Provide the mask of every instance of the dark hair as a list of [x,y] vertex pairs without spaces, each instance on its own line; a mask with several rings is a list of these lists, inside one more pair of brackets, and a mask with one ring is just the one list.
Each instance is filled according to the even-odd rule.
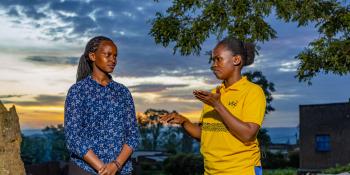
[[228,50],[232,52],[233,55],[240,55],[243,61],[243,66],[247,66],[253,64],[255,55],[255,44],[253,43],[248,42],[244,42],[233,37],[226,37],[217,44],[217,46],[221,45],[225,46]]
[[109,38],[104,36],[97,36],[89,40],[85,48],[84,52],[80,58],[80,60],[78,66],[76,78],[77,78],[76,81],[77,82],[85,78],[91,74],[92,72],[92,62],[89,57],[89,53],[93,53],[96,52],[99,46],[102,41],[110,41],[114,42]]

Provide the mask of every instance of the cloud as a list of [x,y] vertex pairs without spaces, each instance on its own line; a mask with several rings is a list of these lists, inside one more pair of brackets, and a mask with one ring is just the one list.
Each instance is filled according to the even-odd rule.
[[139,84],[141,85],[130,86],[131,91],[136,92],[158,92],[163,91],[168,89],[177,88],[187,87],[189,85],[183,84],[168,84],[170,85],[164,84]]
[[21,23],[29,20],[32,25],[37,28],[46,28],[46,34],[56,39],[64,39],[70,41],[83,37],[90,37],[97,34],[102,34],[115,37],[128,36],[138,36],[142,33],[146,34],[148,30],[146,27],[140,28],[140,24],[146,25],[149,17],[154,15],[155,12],[153,6],[162,3],[141,3],[137,1],[129,1],[125,0],[115,1],[110,0],[101,2],[99,1],[27,1],[9,1],[5,0],[0,2],[0,8],[4,9],[9,17],[19,18],[16,22]]
[[0,98],[13,98],[26,96],[22,94],[18,95],[0,95]]
[[301,95],[297,94],[281,94],[275,93],[271,96],[273,96],[274,100],[290,100],[292,98],[298,97]]
[[280,66],[279,71],[284,72],[296,72],[298,66],[300,62],[301,61],[295,60],[291,61],[289,61],[281,64],[281,68]]
[[[18,23],[17,27],[32,25],[34,31],[41,31],[37,34],[38,40],[50,40],[56,42],[64,40],[84,46],[87,40],[93,36],[100,35],[105,35],[112,38],[117,44],[120,51],[116,75],[121,76],[132,76],[137,77],[156,76],[160,74],[178,76],[186,76],[193,75],[204,76],[210,73],[201,70],[209,70],[208,59],[206,56],[193,56],[183,57],[179,55],[172,55],[172,48],[164,48],[155,44],[153,39],[148,33],[151,27],[149,22],[154,16],[157,11],[164,11],[170,4],[170,2],[142,2],[134,0],[106,1],[102,3],[99,1],[33,1],[27,2],[22,0],[10,1],[0,1],[0,10],[5,11],[7,16]],[[36,56],[30,61],[59,65],[68,61],[52,57],[46,58],[44,62],[42,56]],[[46,13],[46,17],[41,15]]]
[[6,100],[6,103],[12,103],[16,105],[25,106],[50,106],[61,105],[61,106],[64,104],[65,96],[51,95],[46,95],[42,94],[34,97],[33,100],[29,101],[10,100]]
[[65,57],[47,56],[28,56],[30,57],[26,57],[25,60],[31,62],[40,64],[51,65],[74,65],[78,64],[79,58],[77,57]]

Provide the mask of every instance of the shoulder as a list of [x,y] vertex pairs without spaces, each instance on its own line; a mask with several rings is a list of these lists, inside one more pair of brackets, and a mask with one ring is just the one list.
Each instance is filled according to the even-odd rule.
[[252,82],[248,81],[247,84],[247,89],[248,89],[250,94],[259,95],[264,97],[264,95],[265,97],[264,92],[261,86]]
[[88,86],[88,82],[86,77],[85,79],[84,79],[80,81],[75,83],[76,84],[71,85],[71,86],[68,91],[68,94],[81,92],[83,90]]
[[129,90],[124,84],[114,81],[113,82],[113,88],[118,91],[126,94],[131,94]]

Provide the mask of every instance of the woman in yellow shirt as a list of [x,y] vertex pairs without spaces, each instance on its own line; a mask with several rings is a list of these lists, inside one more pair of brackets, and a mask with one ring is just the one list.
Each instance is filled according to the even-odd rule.
[[255,51],[254,44],[243,42],[235,38],[227,37],[218,43],[212,52],[212,62],[211,69],[218,79],[223,80],[222,84],[210,92],[196,89],[193,93],[195,97],[204,103],[200,125],[196,125],[182,115],[174,112],[168,115],[161,117],[161,121],[173,124],[179,124],[194,138],[201,141],[201,153],[204,159],[205,175],[258,175],[262,174],[259,145],[257,139],[257,134],[261,126],[265,112],[266,105],[266,101],[264,93],[261,87],[247,80],[247,78],[241,75],[241,71],[244,66],[251,65],[254,61]]

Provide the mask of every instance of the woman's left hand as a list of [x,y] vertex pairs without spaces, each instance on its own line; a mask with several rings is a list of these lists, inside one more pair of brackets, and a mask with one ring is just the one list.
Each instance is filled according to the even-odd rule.
[[113,163],[109,163],[107,164],[106,164],[105,168],[98,172],[99,175],[115,175],[118,170],[117,166]]
[[217,93],[213,93],[201,90],[194,90],[193,93],[195,97],[204,103],[213,107],[214,107],[221,104],[220,98],[221,96],[220,91],[217,87],[216,92]]

